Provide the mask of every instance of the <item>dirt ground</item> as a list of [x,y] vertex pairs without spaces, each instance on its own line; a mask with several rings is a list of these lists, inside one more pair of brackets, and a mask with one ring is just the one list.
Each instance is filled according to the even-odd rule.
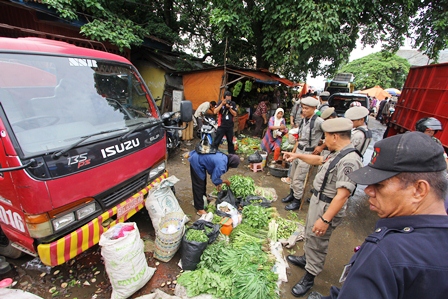
[[[24,290],[44,298],[110,298],[112,289],[103,265],[99,246],[95,246],[74,259],[63,265],[49,269],[49,275],[40,270],[26,269],[26,263],[34,258],[25,256],[17,260],[7,260],[15,267],[9,275],[17,282],[13,288]],[[323,272],[315,280],[315,284],[312,290],[317,291],[327,296],[331,285],[342,286],[338,282],[344,265],[348,263],[355,247],[362,244],[363,240],[373,229],[377,216],[370,211],[363,191],[363,186],[358,186],[356,193],[349,201],[347,215],[342,224],[335,231],[330,242],[328,254]],[[141,237],[145,242],[148,266],[158,268],[151,280],[130,298],[135,298],[149,293],[157,287],[168,293],[172,293],[173,283],[161,287],[162,283],[175,280],[180,270],[177,264],[180,257],[178,252],[169,263],[157,262],[151,252],[155,235],[147,211],[143,210],[130,220],[137,223]],[[177,177],[181,180],[175,185],[176,195],[185,213],[190,216],[193,221],[198,218],[192,205],[192,192],[188,161],[182,158],[182,154],[194,148],[195,139],[191,142],[184,142],[180,149],[168,160],[167,168],[170,174]],[[262,172],[254,172],[249,169],[246,159],[237,169],[232,169],[225,175],[224,179],[236,174],[252,177],[258,186],[275,188],[279,199],[273,204],[278,210],[281,216],[286,217],[286,212],[280,199],[289,194],[289,186],[282,182],[278,177],[272,176],[266,167]],[[295,298],[291,293],[291,289],[300,279],[304,274],[304,270],[293,265],[287,270],[288,278],[288,283],[282,283],[280,290],[280,298]],[[370,159],[373,143],[381,139],[385,128],[374,119],[370,117],[369,126],[373,130],[374,139],[365,155],[365,165]],[[303,242],[298,242],[295,247],[289,250],[285,249],[284,254],[303,255]],[[300,219],[305,220],[308,205],[305,201],[301,210],[297,212]],[[208,192],[212,191],[214,187],[208,179]],[[67,287],[63,287],[64,282],[68,283]]]

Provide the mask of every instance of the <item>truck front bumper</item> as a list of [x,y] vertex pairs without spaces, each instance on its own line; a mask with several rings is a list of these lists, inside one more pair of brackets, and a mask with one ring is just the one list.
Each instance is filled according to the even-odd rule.
[[[144,188],[116,206],[110,209],[81,227],[69,234],[49,244],[41,244],[37,246],[38,254],[43,264],[53,267],[64,263],[90,248],[98,243],[101,235],[103,233],[118,223],[124,222],[145,206],[144,198],[153,187],[164,179],[168,177],[168,173],[166,170],[164,173],[149,184]],[[105,222],[109,219],[118,214],[116,220]]]

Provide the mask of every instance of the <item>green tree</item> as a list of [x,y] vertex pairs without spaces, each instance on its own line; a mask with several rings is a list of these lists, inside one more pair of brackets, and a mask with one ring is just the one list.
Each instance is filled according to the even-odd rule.
[[399,89],[403,86],[410,68],[410,65],[407,60],[396,55],[384,55],[380,52],[377,52],[351,62],[342,67],[340,71],[342,73],[351,73],[355,75],[354,84],[357,89],[366,89],[378,85],[384,88],[394,87]]
[[188,49],[204,59],[208,58],[212,63],[223,65],[225,56],[228,64],[246,67],[266,68],[272,71],[283,74],[291,79],[304,78],[310,71],[314,76],[333,74],[346,63],[351,52],[356,46],[356,42],[360,37],[363,45],[374,45],[381,41],[385,50],[392,53],[399,49],[406,37],[411,38],[414,46],[435,60],[441,50],[447,47],[448,35],[448,1],[408,0],[391,1],[387,0],[335,0],[330,2],[322,0],[187,0],[43,0],[43,2],[56,9],[62,17],[70,19],[83,18],[88,22],[81,28],[81,32],[92,39],[111,42],[124,49],[141,44],[144,37],[151,35],[171,42],[176,50]]

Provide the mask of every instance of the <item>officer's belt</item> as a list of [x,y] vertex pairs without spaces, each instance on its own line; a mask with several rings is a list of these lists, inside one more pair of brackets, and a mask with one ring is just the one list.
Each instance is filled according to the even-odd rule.
[[333,198],[331,198],[322,193],[319,193],[317,190],[313,189],[312,191],[313,193],[319,200],[327,203],[331,203],[331,202]]
[[298,147],[300,150],[304,150],[306,152],[310,152],[314,151],[314,147],[307,147],[303,145],[299,144]]

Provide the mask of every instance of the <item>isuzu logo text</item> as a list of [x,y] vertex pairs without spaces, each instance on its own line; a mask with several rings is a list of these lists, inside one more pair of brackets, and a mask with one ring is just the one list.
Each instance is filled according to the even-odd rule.
[[123,152],[128,151],[140,145],[139,139],[137,137],[136,139],[124,142],[117,145],[111,146],[104,149],[100,149],[103,157],[104,158],[110,157]]

